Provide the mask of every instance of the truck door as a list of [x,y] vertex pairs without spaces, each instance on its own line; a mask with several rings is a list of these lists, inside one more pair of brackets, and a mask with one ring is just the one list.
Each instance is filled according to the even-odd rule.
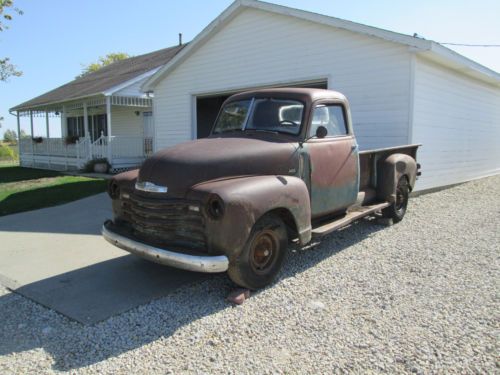
[[341,104],[337,103],[319,102],[313,108],[308,138],[313,136],[319,126],[324,126],[327,130],[327,135],[323,138],[314,137],[308,140],[306,145],[310,161],[310,186],[312,217],[316,218],[323,215],[341,212],[356,201],[358,190],[359,180],[358,147],[350,125],[347,120],[346,108]]

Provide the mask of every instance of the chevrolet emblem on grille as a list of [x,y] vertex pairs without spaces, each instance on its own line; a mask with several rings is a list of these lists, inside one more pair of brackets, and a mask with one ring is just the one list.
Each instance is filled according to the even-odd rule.
[[168,187],[164,186],[160,186],[150,182],[136,182],[135,187],[135,189],[147,192],[160,193],[167,193],[168,191]]

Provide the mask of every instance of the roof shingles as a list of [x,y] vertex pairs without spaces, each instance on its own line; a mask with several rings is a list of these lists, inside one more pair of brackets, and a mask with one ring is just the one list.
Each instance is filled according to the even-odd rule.
[[14,107],[10,110],[25,110],[34,108],[45,105],[67,101],[74,99],[100,94],[114,87],[168,63],[186,44],[183,44],[118,61],[102,68],[97,71],[76,79],[59,87]]

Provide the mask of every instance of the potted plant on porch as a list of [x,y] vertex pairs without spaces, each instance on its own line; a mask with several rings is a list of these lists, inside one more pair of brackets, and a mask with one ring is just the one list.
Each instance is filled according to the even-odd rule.
[[89,173],[95,172],[96,173],[108,173],[111,167],[111,166],[107,159],[105,158],[96,158],[98,159],[93,159],[87,162],[83,168],[83,171]]

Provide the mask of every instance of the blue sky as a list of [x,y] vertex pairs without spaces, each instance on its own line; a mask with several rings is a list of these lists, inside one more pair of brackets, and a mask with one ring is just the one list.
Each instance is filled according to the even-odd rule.
[[[126,52],[134,56],[177,44],[178,33],[182,31],[184,41],[189,41],[233,2],[229,0],[190,0],[176,1],[154,0],[133,1],[125,0],[46,0],[42,1],[24,0],[15,0],[15,5],[24,11],[24,15],[15,18],[7,31],[0,33],[0,58],[7,56],[25,73],[19,78],[13,78],[7,83],[0,82],[0,116],[4,117],[0,136],[7,129],[16,129],[16,119],[7,112],[9,108],[68,82],[81,72],[82,64],[89,63],[110,52]],[[440,42],[449,42],[479,44],[500,44],[500,0],[455,1],[441,0],[398,1],[394,0],[363,1],[359,0],[342,1],[332,0],[273,0],[274,3],[341,18],[411,35],[416,32],[422,37]],[[452,47],[458,52],[496,71],[500,72],[500,48],[478,48]],[[57,125],[51,125],[51,131],[57,134]]]

